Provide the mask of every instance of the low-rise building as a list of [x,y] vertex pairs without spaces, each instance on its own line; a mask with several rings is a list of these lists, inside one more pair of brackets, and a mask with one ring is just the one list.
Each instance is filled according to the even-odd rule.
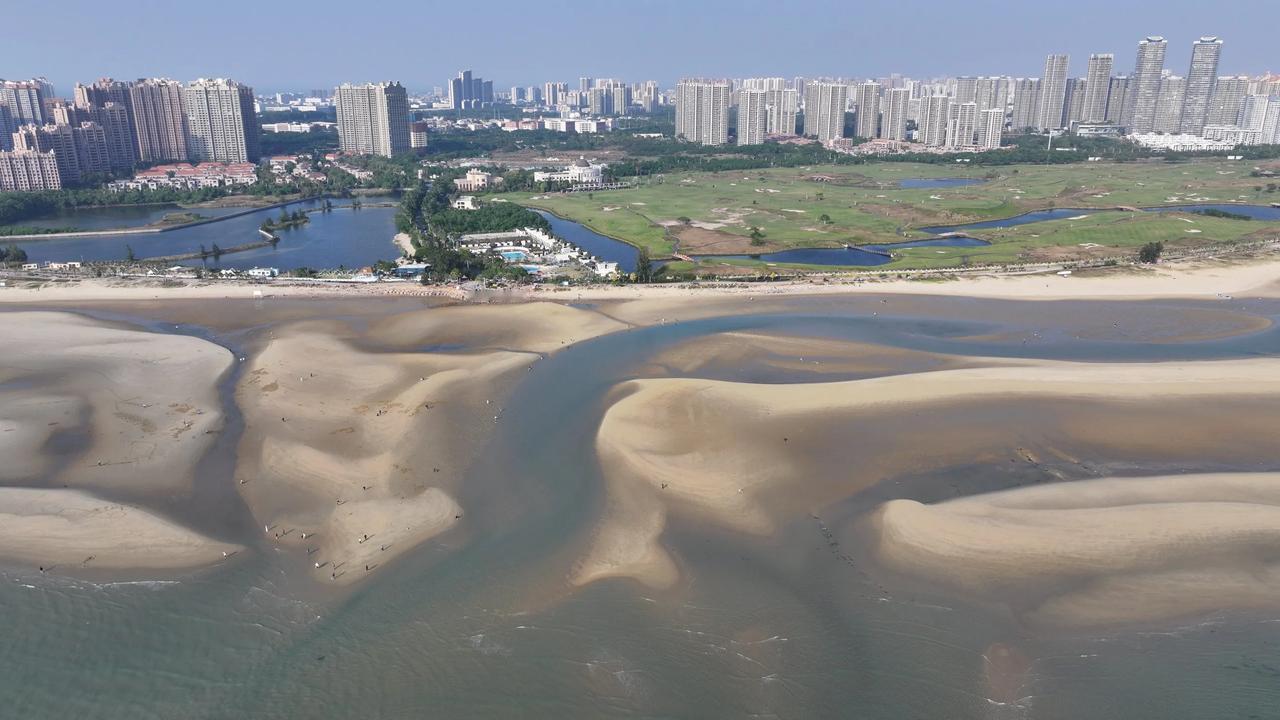
[[605,165],[588,163],[584,158],[580,158],[560,171],[535,171],[533,179],[537,182],[564,182],[576,184],[587,183],[595,184],[603,182]]
[[455,187],[460,191],[467,192],[473,192],[483,190],[487,188],[491,185],[496,185],[502,183],[503,179],[488,172],[476,169],[470,169],[463,178],[458,178],[454,180]]
[[452,205],[453,209],[466,210],[475,210],[478,208],[475,196],[465,195],[455,199]]
[[163,188],[192,189],[226,187],[250,185],[257,181],[257,167],[251,162],[207,162],[196,165],[183,163],[160,165],[138,172],[133,179],[116,181],[107,185],[108,189],[116,192],[130,190],[158,189]]
[[1129,140],[1139,145],[1147,148],[1180,152],[1192,152],[1229,150],[1235,147],[1236,143],[1210,139],[1196,135],[1182,134],[1135,133],[1128,136]]

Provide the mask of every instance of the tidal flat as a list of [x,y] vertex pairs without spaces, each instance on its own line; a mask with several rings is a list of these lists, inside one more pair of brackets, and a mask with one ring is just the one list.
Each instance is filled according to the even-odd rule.
[[1261,294],[1224,299],[1031,300],[862,294],[845,296],[464,303],[418,298],[270,299],[12,303],[0,310],[0,627],[0,689],[15,717],[496,717],[1233,718],[1267,714],[1280,699],[1280,300]]

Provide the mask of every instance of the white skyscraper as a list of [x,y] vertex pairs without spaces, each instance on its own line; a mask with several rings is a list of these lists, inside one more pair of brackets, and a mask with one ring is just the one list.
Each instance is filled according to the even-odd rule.
[[340,147],[344,152],[389,156],[412,151],[407,96],[404,87],[394,81],[353,86],[348,83],[336,88],[334,95],[339,133]]
[[1157,102],[1155,118],[1152,128],[1155,132],[1175,134],[1179,131],[1187,83],[1184,77],[1170,75],[1162,78],[1160,95]]
[[1014,91],[1012,121],[1011,125],[1013,129],[1018,130],[1035,127],[1039,119],[1039,105],[1041,94],[1041,80],[1037,78],[1017,78],[1014,83]]
[[182,88],[183,104],[187,120],[187,152],[190,160],[234,162],[257,161],[259,154],[260,129],[254,109],[254,97],[252,88],[230,80],[218,79],[199,79]]
[[815,136],[823,143],[843,137],[844,115],[847,102],[848,87],[845,83],[831,82],[813,82],[806,85],[804,132],[805,136]]
[[704,145],[722,145],[728,143],[728,127],[731,85],[727,80],[685,79],[678,83],[676,91],[676,134],[678,138]]
[[991,108],[980,112],[977,136],[977,145],[984,150],[996,149],[1000,147],[1005,118],[1004,108]]
[[1218,66],[1222,48],[1222,42],[1218,37],[1206,36],[1200,38],[1193,44],[1190,68],[1186,80],[1185,98],[1180,125],[1180,132],[1190,134],[1200,134],[1207,120],[1210,101],[1216,83]]
[[1125,107],[1121,122],[1131,133],[1149,133],[1154,129],[1156,108],[1159,99],[1162,74],[1167,43],[1163,37],[1154,36],[1146,38],[1139,42],[1134,72],[1130,78]]
[[907,140],[907,117],[910,98],[910,90],[906,88],[896,88],[888,91],[885,95],[885,108],[881,124],[879,137],[887,139],[902,141]]
[[758,145],[764,143],[767,130],[768,121],[767,102],[768,91],[762,90],[743,90],[738,93],[737,145]]
[[857,105],[857,136],[863,138],[873,138],[877,136],[880,111],[880,84],[875,82],[865,82],[858,85],[855,98]]
[[1043,130],[1058,129],[1064,127],[1067,73],[1068,75],[1069,55],[1047,55],[1041,86],[1041,95],[1036,128]]
[[1106,123],[1114,125],[1120,125],[1126,105],[1128,90],[1130,86],[1129,78],[1125,75],[1111,78],[1106,115]]
[[947,122],[949,111],[950,99],[947,95],[935,94],[922,97],[917,141],[929,146],[943,146],[947,140]]
[[1087,75],[1087,81],[1080,118],[1084,123],[1102,123],[1106,121],[1107,113],[1107,106],[1111,85],[1111,79],[1114,63],[1114,54],[1092,54],[1089,59]]
[[948,119],[946,135],[946,146],[951,147],[970,147],[974,145],[977,128],[978,112],[976,102],[968,102],[966,103],[952,103],[948,110]]
[[798,92],[793,89],[768,90],[766,100],[768,111],[767,133],[771,134],[795,136],[796,132],[796,125],[798,110]]
[[1206,125],[1233,125],[1238,124],[1250,81],[1248,76],[1225,76],[1217,78],[1214,90],[1211,96],[1206,119]]

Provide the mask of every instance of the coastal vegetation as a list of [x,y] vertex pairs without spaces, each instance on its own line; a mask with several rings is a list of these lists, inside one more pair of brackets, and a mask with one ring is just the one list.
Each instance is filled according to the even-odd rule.
[[270,233],[276,230],[300,226],[309,223],[309,218],[308,214],[300,210],[296,210],[291,212],[282,209],[279,217],[274,220],[270,219],[264,220],[260,227],[262,231]]
[[1139,262],[1149,264],[1157,263],[1163,251],[1164,247],[1162,242],[1156,241],[1144,244],[1140,249],[1138,255]]
[[0,245],[0,263],[8,263],[25,262],[27,259],[27,253],[15,244],[11,243],[4,245]]
[[[395,219],[397,230],[409,236],[414,250],[414,260],[429,265],[421,278],[424,283],[440,280],[485,278],[524,279],[528,273],[522,267],[507,264],[502,258],[480,255],[458,249],[453,242],[459,234],[470,232],[499,232],[527,227],[548,227],[546,221],[539,215],[513,203],[486,204],[476,211],[452,210],[453,186],[451,177],[439,177],[429,185],[422,183],[404,193]],[[458,214],[480,216],[475,220],[459,218]],[[534,218],[541,223],[530,225]]]

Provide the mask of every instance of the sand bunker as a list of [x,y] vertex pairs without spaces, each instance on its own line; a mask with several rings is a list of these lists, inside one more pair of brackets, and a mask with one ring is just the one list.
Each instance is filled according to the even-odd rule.
[[4,315],[5,342],[0,345],[0,381],[21,381],[23,389],[4,393],[0,407],[0,447],[6,459],[0,478],[10,482],[32,479],[51,468],[51,458],[45,454],[45,443],[57,432],[84,433],[88,447],[54,478],[40,478],[50,484],[107,488],[132,492],[160,488],[184,492],[189,486],[196,463],[210,447],[223,421],[216,384],[234,361],[228,350],[197,338],[124,329],[68,313],[20,312]]
[[1280,492],[1280,473],[1240,473],[1089,480],[1005,491],[929,505],[901,499],[884,504],[868,522],[876,540],[875,557],[888,567],[989,600],[1007,602],[1028,622],[1039,626],[1077,628],[1171,619],[1222,609],[1280,608]]
[[188,569],[215,563],[240,550],[239,546],[215,541],[135,506],[105,501],[76,490],[20,488],[0,488],[0,557],[54,572],[64,572],[82,569],[126,569],[171,570]]

